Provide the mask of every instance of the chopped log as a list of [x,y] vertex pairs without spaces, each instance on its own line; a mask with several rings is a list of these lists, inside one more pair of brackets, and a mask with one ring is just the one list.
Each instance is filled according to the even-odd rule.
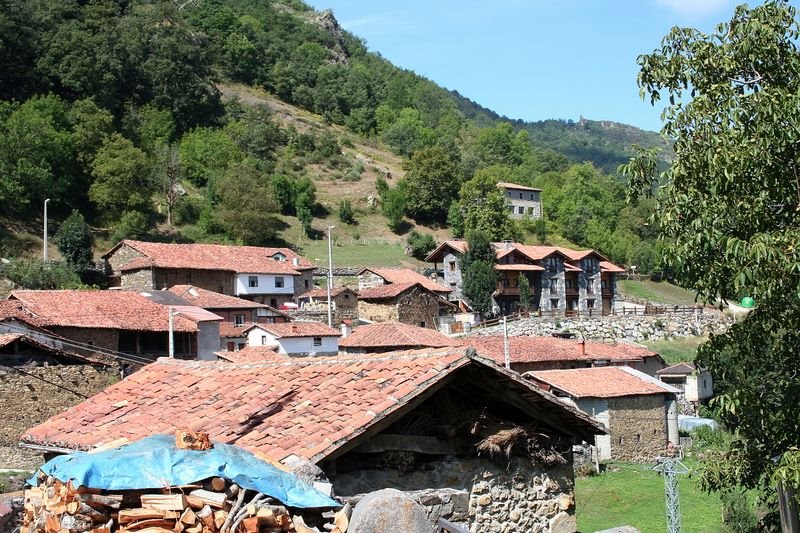
[[187,526],[192,526],[198,523],[198,517],[191,508],[187,508],[181,515],[179,521],[183,524]]
[[178,519],[179,515],[176,511],[167,511],[158,509],[146,508],[137,508],[135,509],[124,509],[119,511],[118,516],[119,523],[122,524],[148,519],[169,519],[174,520]]
[[247,533],[259,533],[259,522],[257,517],[249,517],[251,518],[246,518],[241,521],[241,524],[244,528]]
[[142,507],[146,508],[173,511],[183,511],[188,505],[186,498],[183,494],[145,494],[140,497]]
[[[201,508],[206,505],[208,505],[214,508],[220,509],[224,507],[226,502],[226,495],[223,493],[213,492],[201,489],[198,489],[190,492],[189,497],[191,497],[195,503],[192,507]],[[199,507],[195,507],[199,502],[203,502]]]
[[67,504],[66,505],[66,512],[71,515],[72,515],[76,514],[80,507],[80,503],[74,501]]
[[227,484],[226,480],[220,477],[216,477],[211,479],[210,483],[211,489],[216,492],[224,492],[226,488]]
[[216,527],[214,521],[214,515],[212,510],[210,506],[206,505],[196,513],[197,519],[203,524],[204,528],[214,531],[216,531]]
[[180,449],[198,450],[200,451],[207,450],[212,448],[208,433],[200,432],[191,432],[178,430],[176,433],[176,447]]
[[130,523],[124,527],[129,531],[139,531],[146,528],[153,527],[161,527],[171,529],[173,529],[175,525],[175,521],[161,518],[153,518]]
[[342,533],[346,533],[348,528],[349,523],[349,519],[352,513],[352,507],[348,501],[341,510],[337,512],[334,518],[334,524]]
[[221,530],[222,526],[223,526],[227,519],[228,513],[224,511],[220,510],[213,513],[214,519],[215,529]]
[[119,509],[123,500],[123,496],[117,495],[105,495],[89,493],[79,493],[79,500],[93,507],[105,507],[113,509]]
[[225,491],[226,496],[230,499],[234,498],[237,495],[240,488],[239,486],[235,484],[230,484]]
[[186,527],[184,530],[185,533],[202,533],[203,528],[203,524],[197,524],[195,525]]
[[[174,533],[172,529],[165,528],[161,527],[148,527],[143,529],[137,530],[137,533]],[[129,530],[125,528],[121,528],[118,532],[123,533],[129,531]]]

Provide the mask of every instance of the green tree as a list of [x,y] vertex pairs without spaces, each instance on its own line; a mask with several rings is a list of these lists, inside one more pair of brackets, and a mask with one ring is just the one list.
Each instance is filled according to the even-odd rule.
[[438,145],[418,151],[411,159],[405,179],[406,183],[406,212],[416,220],[423,222],[445,222],[450,204],[457,193],[461,184],[461,177],[457,159],[453,153],[447,150],[442,146]]
[[382,202],[381,206],[382,212],[387,218],[389,228],[395,233],[401,233],[403,226],[403,218],[406,212],[406,202],[405,187],[402,181],[394,188],[388,189],[382,198]]
[[527,311],[531,309],[532,303],[532,296],[530,282],[524,272],[520,272],[518,279],[519,304],[519,309],[523,311]]
[[197,128],[182,136],[179,147],[179,156],[187,176],[194,184],[201,186],[211,183],[222,177],[230,164],[244,160],[245,155],[234,140],[222,130],[213,128]]
[[91,265],[92,257],[93,236],[90,228],[82,215],[75,209],[69,217],[62,222],[54,236],[54,240],[59,251],[68,266],[74,270],[80,276]]
[[118,134],[113,134],[97,153],[92,163],[92,174],[95,179],[89,189],[89,197],[97,206],[107,221],[118,220],[124,211],[148,211],[153,190],[149,161],[145,153],[135,147],[131,141]]
[[79,277],[72,269],[61,263],[45,263],[39,259],[15,259],[5,268],[5,276],[17,286],[24,289],[37,290],[76,289],[82,287]]
[[515,231],[513,223],[509,216],[508,204],[504,192],[497,187],[498,182],[505,181],[510,169],[500,166],[493,166],[477,172],[473,178],[465,182],[461,187],[459,194],[459,209],[462,214],[464,227],[483,232],[493,241],[499,241],[513,238]]
[[340,221],[346,224],[355,224],[354,212],[350,200],[344,199],[340,201],[338,210],[338,214]]
[[495,253],[487,235],[479,231],[471,231],[467,237],[468,249],[461,259],[461,269],[463,273],[463,294],[475,311],[484,315],[492,310],[493,303],[492,296],[496,289],[497,273],[494,268],[495,260]]
[[422,260],[432,251],[436,248],[436,241],[433,235],[425,233],[420,233],[413,229],[408,236],[407,243],[411,251],[411,255],[417,259]]
[[[773,490],[778,479],[800,490],[800,413],[796,408],[800,379],[797,374],[797,349],[800,344],[800,224],[797,179],[800,154],[795,125],[800,123],[800,52],[796,44],[800,31],[794,6],[774,0],[753,8],[738,6],[730,22],[719,25],[711,36],[688,28],[674,28],[665,38],[661,49],[640,57],[639,85],[652,104],[667,96],[664,133],[675,140],[675,162],[661,178],[663,188],[657,198],[656,217],[666,249],[665,264],[684,285],[693,289],[705,300],[753,296],[759,307],[730,329],[699,349],[698,365],[710,367],[719,396],[715,401],[718,416],[737,436],[727,450],[709,459],[702,478],[708,488],[728,490],[739,485],[761,489],[771,506],[765,521],[773,527],[778,520]],[[654,152],[641,150],[638,157],[623,169],[634,189],[651,194],[656,177]]]
[[217,190],[219,199],[214,211],[214,218],[229,237],[245,245],[265,245],[276,237],[278,225],[275,215],[278,211],[278,206],[274,200],[268,177],[258,170],[252,162],[245,161],[231,166],[220,181]]

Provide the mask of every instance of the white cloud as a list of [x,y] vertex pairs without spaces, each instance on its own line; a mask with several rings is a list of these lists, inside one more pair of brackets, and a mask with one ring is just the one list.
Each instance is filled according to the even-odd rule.
[[683,18],[692,19],[696,19],[708,16],[718,12],[728,7],[730,0],[656,0],[657,4],[671,10]]
[[373,16],[359,18],[340,21],[340,25],[347,30],[352,31],[357,28],[380,25],[387,23],[391,18],[387,15],[379,15]]

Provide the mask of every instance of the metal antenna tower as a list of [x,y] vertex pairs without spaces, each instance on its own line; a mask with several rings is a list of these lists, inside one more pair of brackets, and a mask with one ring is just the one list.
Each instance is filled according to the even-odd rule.
[[652,469],[663,474],[664,474],[665,482],[667,533],[681,533],[681,520],[679,500],[678,475],[688,473],[689,469],[677,458],[671,457],[657,457],[658,464]]

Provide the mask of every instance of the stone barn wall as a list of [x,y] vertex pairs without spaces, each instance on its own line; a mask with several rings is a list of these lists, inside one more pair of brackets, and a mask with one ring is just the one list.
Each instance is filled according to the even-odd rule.
[[651,395],[628,396],[608,399],[611,446],[611,454],[613,459],[618,461],[649,462],[653,461],[655,457],[665,453],[668,439],[667,434],[665,399],[661,393]]
[[87,328],[66,327],[51,326],[47,329],[55,334],[76,342],[87,344],[101,348],[109,349],[115,351],[119,350],[119,331],[115,329]]
[[359,275],[358,280],[358,289],[361,290],[374,287],[381,286],[386,284],[386,280],[382,277],[376,274],[369,271],[367,271]]
[[437,324],[439,309],[439,298],[431,292],[419,286],[415,286],[409,291],[400,295],[397,300],[398,314],[398,318],[399,322],[433,329],[437,329]]
[[[116,366],[106,367],[101,365],[77,364],[54,364],[47,366],[24,365],[17,367],[0,367],[0,468],[32,469],[42,464],[43,460],[40,452],[18,447],[19,438],[26,430],[79,403],[119,380],[119,370]],[[15,368],[25,372],[18,372]]]

